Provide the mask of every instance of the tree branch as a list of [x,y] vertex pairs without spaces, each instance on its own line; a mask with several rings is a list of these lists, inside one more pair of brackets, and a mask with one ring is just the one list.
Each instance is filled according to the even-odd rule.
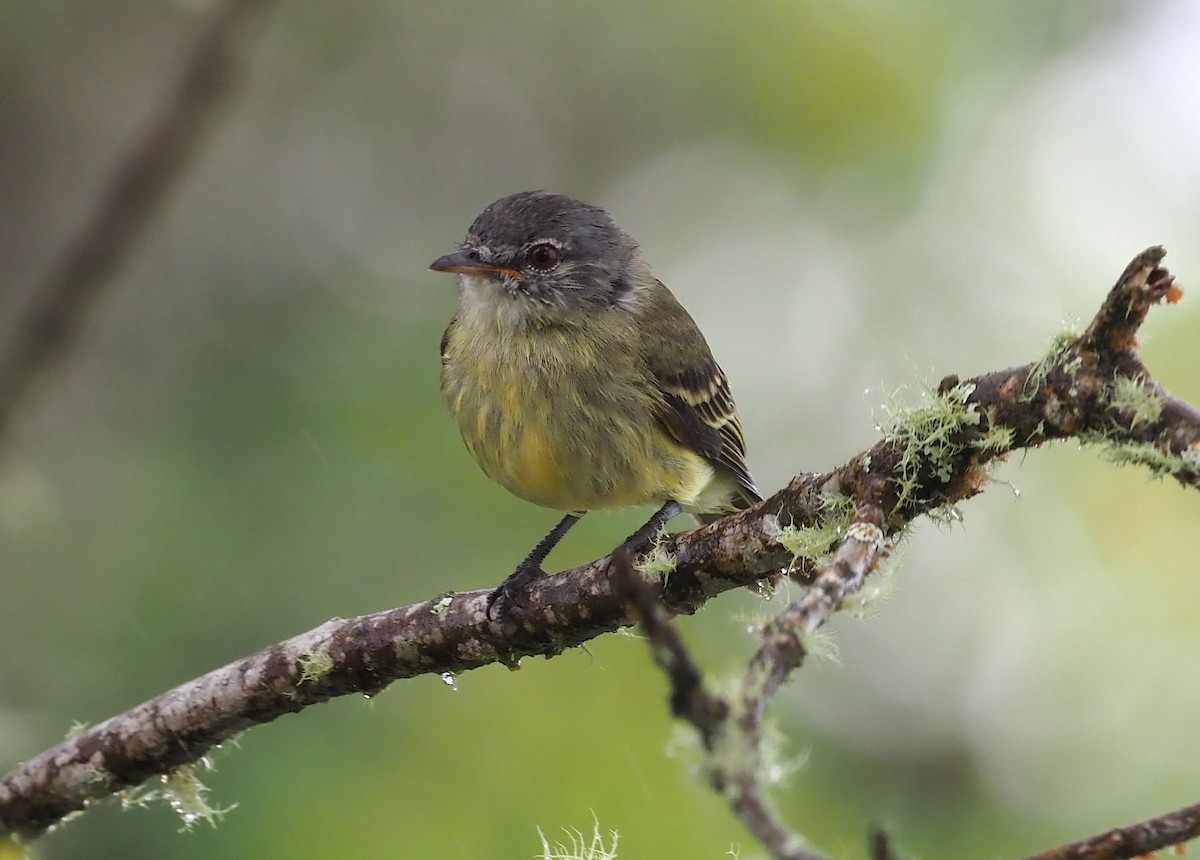
[[[1197,411],[1173,399],[1152,381],[1135,354],[1136,334],[1151,304],[1164,299],[1175,301],[1182,295],[1167,272],[1158,267],[1164,252],[1154,247],[1135,258],[1119,280],[1083,336],[1056,345],[1047,360],[961,384],[956,377],[945,378],[939,387],[944,406],[961,405],[960,415],[934,405],[893,425],[887,437],[860,460],[864,470],[838,492],[849,495],[857,510],[834,553],[822,562],[800,597],[761,629],[762,643],[732,693],[722,697],[704,689],[703,676],[653,590],[635,574],[632,561],[622,559],[615,579],[639,617],[655,660],[669,679],[671,712],[692,724],[702,738],[708,782],[776,860],[826,860],[780,820],[765,796],[763,716],[775,693],[806,657],[805,637],[827,622],[863,584],[889,550],[889,538],[908,524],[904,511],[929,498],[930,478],[942,484],[933,496],[942,505],[979,491],[987,475],[979,473],[988,452],[1001,452],[1020,437],[1028,444],[1057,435],[1093,435],[1110,442],[1150,447],[1139,456],[1190,486],[1197,486]],[[1176,844],[1200,834],[1200,807],[1190,807],[1156,819],[1041,854],[1027,860],[1121,860]],[[877,830],[868,837],[871,856],[885,860],[896,857],[886,833]],[[806,561],[824,548],[793,533],[794,546],[806,548]],[[1011,406],[1040,402],[1040,409],[1028,415],[1015,414]],[[1061,401],[1055,388],[1069,377],[1071,401]],[[874,471],[880,458],[890,463],[884,475]],[[1020,435],[1005,422],[1028,427]],[[920,446],[921,455],[913,457],[912,445]]]
[[802,638],[828,621],[848,596],[858,590],[886,550],[880,507],[869,503],[863,505],[834,557],[822,567],[802,596],[762,629],[762,641],[735,693],[723,698],[705,690],[701,674],[653,589],[636,575],[631,559],[619,558],[615,581],[638,614],[655,660],[671,680],[671,712],[691,723],[698,730],[707,755],[707,776],[714,790],[725,798],[741,821],[778,860],[825,860],[824,856],[809,849],[799,836],[789,831],[769,805],[759,783],[765,767],[762,758],[762,720],[768,703],[793,670],[800,666],[806,653]]
[[[765,629],[764,644],[749,666],[754,682],[726,710],[703,698],[699,668],[678,670],[690,680],[672,695],[673,708],[696,713],[714,742],[732,715],[754,736],[770,696],[804,658],[803,636],[826,620],[875,568],[894,536],[916,517],[942,510],[982,491],[989,482],[989,464],[1010,452],[1073,436],[1096,444],[1113,457],[1140,463],[1187,486],[1200,487],[1200,411],[1176,399],[1154,382],[1136,354],[1135,334],[1150,306],[1182,295],[1160,263],[1165,251],[1151,247],[1132,261],[1084,335],[1060,338],[1039,361],[964,381],[948,376],[930,403],[895,419],[875,446],[832,471],[797,476],[788,486],[753,508],[692,532],[664,536],[655,552],[670,574],[640,573],[647,598],[628,603],[628,560],[604,558],[538,581],[501,623],[485,617],[486,590],[444,595],[414,605],[350,619],[337,619],[186,684],[101,723],[18,765],[0,780],[0,832],[34,836],[88,803],[190,762],[240,731],[339,695],[377,692],[395,680],[427,673],[456,673],[494,662],[513,663],[527,655],[551,655],[647,617],[650,596],[670,613],[691,613],[722,591],[756,582],[785,569],[810,585],[799,599]],[[720,778],[744,821],[756,817],[779,830],[771,840],[791,857],[817,857],[792,839],[745,783],[744,766]]]
[[267,5],[267,0],[224,0],[201,34],[177,88],[152,125],[115,170],[85,228],[34,290],[30,307],[0,351],[0,436],[6,428],[16,405],[41,372],[69,349],[96,297],[136,246],[150,221],[197,152],[206,126],[233,89],[239,69],[236,43],[255,15]]
[[1200,836],[1200,804],[1196,804],[1126,827],[1114,829],[1085,840],[1029,856],[1024,860],[1128,860],[1150,856],[1153,852],[1180,844]]

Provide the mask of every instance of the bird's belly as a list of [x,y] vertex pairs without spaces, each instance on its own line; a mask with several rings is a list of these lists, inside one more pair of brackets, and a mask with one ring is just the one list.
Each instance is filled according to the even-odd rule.
[[677,499],[685,504],[699,496],[712,481],[715,469],[703,458],[677,443],[662,427],[649,396],[605,384],[594,387],[568,382],[562,377],[550,380],[523,373],[519,379],[486,386],[477,379],[461,379],[444,393],[468,448],[485,473],[518,497],[542,506],[562,510],[600,510]]

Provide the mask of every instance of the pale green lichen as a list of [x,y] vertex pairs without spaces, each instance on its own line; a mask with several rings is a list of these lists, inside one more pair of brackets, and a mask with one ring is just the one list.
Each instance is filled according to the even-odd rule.
[[675,723],[667,748],[668,755],[683,760],[692,779],[704,777],[710,784],[723,786],[726,796],[736,793],[747,780],[769,787],[784,786],[793,774],[805,766],[808,755],[788,755],[784,752],[790,740],[772,720],[761,721],[757,740],[740,730],[746,716],[745,708],[756,708],[762,697],[768,673],[761,671],[750,671],[745,676],[722,679],[710,694],[728,707],[722,728],[711,741],[712,748],[706,750],[699,733],[692,724]]
[[304,653],[297,658],[297,664],[302,672],[297,682],[297,686],[309,683],[321,681],[334,667],[334,660],[327,650],[322,646]]
[[992,408],[986,411],[986,424],[988,429],[978,438],[971,442],[973,448],[983,451],[1010,451],[1014,443],[1015,433],[1013,428],[997,423],[995,419],[995,412]]
[[197,823],[203,821],[214,827],[225,814],[235,808],[236,804],[221,808],[211,805],[207,798],[208,787],[200,781],[196,774],[197,768],[201,766],[210,771],[212,767],[210,760],[203,756],[199,763],[176,768],[161,777],[163,798],[180,817],[183,823],[183,829],[190,829]]
[[681,762],[690,779],[698,781],[704,771],[706,754],[699,733],[692,724],[676,720],[672,725],[664,750],[666,755]]
[[674,571],[677,563],[675,557],[656,542],[634,565],[635,569],[645,575],[652,576],[665,580],[670,573]]
[[1158,420],[1162,413],[1163,403],[1159,395],[1139,380],[1129,376],[1118,376],[1107,392],[1107,399],[1111,407],[1129,415],[1130,429],[1135,429],[1140,424],[1152,424]]
[[213,807],[207,799],[208,788],[197,776],[197,769],[213,770],[211,758],[205,756],[194,763],[180,766],[160,775],[158,787],[149,788],[144,785],[124,793],[121,797],[122,808],[145,807],[157,802],[165,802],[180,818],[183,823],[181,830],[189,830],[200,822],[206,822],[213,827],[228,812],[235,808],[236,803],[224,808]]
[[767,719],[762,725],[759,769],[758,778],[765,784],[772,787],[786,787],[792,776],[804,768],[808,762],[808,752],[804,751],[797,754],[788,754],[787,750],[790,740],[786,733],[779,728],[775,721]]
[[820,495],[818,505],[819,509],[824,517],[837,523],[849,525],[855,513],[855,503],[852,497],[840,493],[826,492]]
[[1101,433],[1080,434],[1080,444],[1095,447],[1105,461],[1120,465],[1134,465],[1146,468],[1157,478],[1172,476],[1194,480],[1200,479],[1200,448],[1193,446],[1178,454],[1169,453],[1153,445],[1134,441],[1113,439]]
[[920,470],[926,464],[932,467],[934,475],[941,481],[948,481],[953,475],[955,458],[964,450],[964,443],[955,439],[964,427],[977,427],[983,419],[976,404],[967,402],[975,386],[969,383],[960,383],[943,392],[923,391],[920,402],[914,407],[900,408],[893,402],[888,411],[892,414],[883,430],[886,438],[896,446],[899,458],[895,480],[898,486],[900,505],[920,500],[915,497]]
[[606,844],[604,837],[600,831],[597,818],[593,812],[593,833],[589,840],[580,830],[573,828],[562,828],[570,842],[569,847],[557,842],[551,845],[539,826],[537,830],[542,846],[541,860],[616,860],[619,833],[613,829],[607,833],[611,844]]
[[793,556],[793,563],[800,562],[815,565],[829,553],[844,536],[852,521],[854,510],[854,503],[850,497],[837,493],[825,493],[820,496],[818,507],[821,520],[807,526],[781,525],[775,517],[764,518],[764,525],[770,535]]
[[830,551],[843,532],[843,528],[831,522],[823,522],[817,525],[800,527],[792,526],[780,526],[774,537],[776,541],[792,554],[794,561],[803,561],[815,564]]
[[818,661],[830,662],[834,664],[840,664],[840,654],[836,639],[832,631],[827,628],[821,628],[814,630],[800,633],[800,642],[808,657]]
[[1053,335],[1041,358],[1034,364],[1026,380],[1023,392],[1026,398],[1032,398],[1038,393],[1047,380],[1051,369],[1057,365],[1062,366],[1066,372],[1073,376],[1080,365],[1080,360],[1077,355],[1067,360],[1067,355],[1080,336],[1078,322],[1074,320],[1065,320],[1061,330]]
[[889,554],[881,561],[876,570],[863,584],[859,590],[849,595],[843,600],[841,610],[859,619],[865,619],[875,614],[883,603],[887,601],[897,591],[900,562],[896,555]]
[[87,764],[83,772],[82,781],[87,784],[102,785],[108,784],[112,776],[102,769],[92,764]]
[[762,671],[749,671],[744,676],[725,679],[719,683],[716,695],[730,708],[724,724],[733,730],[720,733],[713,748],[705,753],[700,744],[698,734],[693,731],[691,744],[683,744],[683,738],[675,737],[685,754],[694,753],[701,756],[701,767],[709,780],[715,773],[723,776],[722,782],[731,792],[741,780],[728,777],[749,771],[754,781],[769,786],[780,786],[806,763],[806,755],[788,757],[784,752],[789,739],[771,720],[761,722],[758,743],[737,728],[742,724],[745,707],[753,707],[762,699],[768,674]]

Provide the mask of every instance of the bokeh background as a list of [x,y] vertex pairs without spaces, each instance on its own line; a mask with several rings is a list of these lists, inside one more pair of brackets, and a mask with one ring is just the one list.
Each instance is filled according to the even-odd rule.
[[[471,463],[437,397],[437,341],[455,303],[451,279],[425,271],[492,198],[532,186],[570,193],[610,209],[701,323],[738,394],[758,483],[772,491],[798,471],[831,467],[870,443],[896,390],[1032,360],[1067,320],[1086,320],[1133,253],[1162,242],[1184,287],[1200,279],[1200,8],[1190,0],[725,2],[369,2],[350,4],[279,2],[245,46],[248,74],[179,186],[92,313],[76,347],[24,403],[0,454],[0,770],[58,741],[75,721],[95,722],[201,673],[326,620],[496,583],[556,518],[491,486]],[[841,661],[806,666],[774,711],[802,766],[775,797],[789,821],[836,857],[862,858],[868,825],[888,825],[902,848],[923,859],[1016,856],[1194,801],[1200,792],[1198,497],[1069,444],[1019,457],[951,528],[921,525],[904,555],[895,595],[865,622],[843,617],[833,627]],[[35,845],[37,858],[365,857],[516,858],[541,855],[536,828],[618,829],[626,858],[760,856],[721,802],[672,755],[664,683],[637,637],[612,635],[554,659],[469,672],[452,689],[435,676],[399,683],[370,701],[349,697],[246,733],[205,778],[217,806],[238,805],[219,826],[181,834],[172,812],[101,806]],[[111,170],[164,100],[211,5],[200,1],[0,2],[0,337],[90,212]],[[715,679],[735,672],[754,645],[746,627],[780,605],[742,593],[717,600],[681,626]],[[1200,303],[1153,313],[1143,337],[1147,362],[1169,388],[1200,403]],[[551,558],[559,568],[602,554],[647,513],[589,517]]]

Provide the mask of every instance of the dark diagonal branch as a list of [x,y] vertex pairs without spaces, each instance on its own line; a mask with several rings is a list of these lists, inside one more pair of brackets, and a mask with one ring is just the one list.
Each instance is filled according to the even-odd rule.
[[237,41],[252,19],[268,4],[268,0],[224,0],[198,39],[179,84],[168,101],[115,170],[84,229],[33,291],[31,305],[0,350],[0,436],[8,425],[14,408],[42,370],[67,351],[101,290],[134,249],[149,222],[193,158],[217,107],[230,95],[239,69]]
[[872,571],[894,536],[916,517],[950,507],[986,488],[991,464],[1008,453],[1070,436],[1092,443],[1113,458],[1140,463],[1189,487],[1200,485],[1200,413],[1159,387],[1137,357],[1135,335],[1150,306],[1182,295],[1161,263],[1164,251],[1153,247],[1137,257],[1110,293],[1086,333],[1062,338],[1037,362],[963,381],[947,377],[929,403],[894,419],[880,442],[835,470],[802,475],[758,506],[696,531],[664,537],[646,571],[667,568],[670,574],[638,573],[642,596],[631,605],[629,583],[617,594],[614,559],[605,558],[538,581],[501,624],[485,617],[486,590],[443,596],[398,609],[327,624],[203,676],[76,735],[13,768],[0,782],[0,831],[36,836],[74,809],[190,762],[240,731],[339,695],[377,691],[398,679],[428,673],[456,673],[494,662],[512,663],[528,655],[551,655],[638,620],[667,617],[646,607],[660,604],[669,613],[691,613],[715,595],[788,569],[808,586],[798,601],[764,629],[763,646],[748,667],[749,684],[723,704],[704,693],[700,669],[680,660],[671,705],[700,728],[706,744],[730,744],[731,725],[748,734],[748,762],[712,775],[745,821],[759,820],[764,838],[783,857],[816,857],[792,838],[744,781],[755,765],[762,713],[775,690],[804,659],[804,637],[834,613]]
[[1155,852],[1200,837],[1200,804],[1195,804],[1137,824],[1111,830],[1085,840],[1029,856],[1024,860],[1131,860],[1135,858],[1150,857]]

